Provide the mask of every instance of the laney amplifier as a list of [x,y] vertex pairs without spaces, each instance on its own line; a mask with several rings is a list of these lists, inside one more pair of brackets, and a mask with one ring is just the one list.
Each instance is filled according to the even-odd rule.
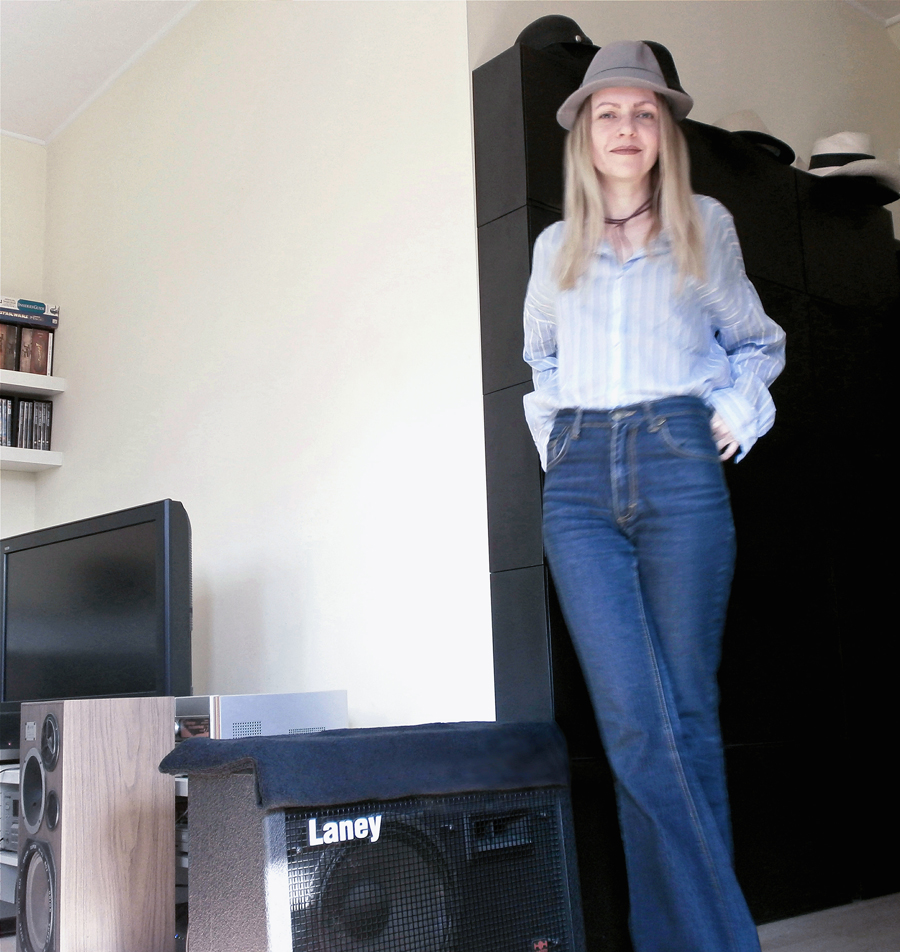
[[188,773],[191,788],[190,952],[551,952],[584,952],[564,745],[554,725],[447,724],[225,741],[191,740],[180,745],[160,766],[165,772]]

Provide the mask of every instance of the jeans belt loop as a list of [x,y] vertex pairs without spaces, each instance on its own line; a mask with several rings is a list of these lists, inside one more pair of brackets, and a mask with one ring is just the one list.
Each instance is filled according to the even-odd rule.
[[572,439],[579,439],[582,420],[583,411],[580,407],[576,409],[575,419],[572,432]]

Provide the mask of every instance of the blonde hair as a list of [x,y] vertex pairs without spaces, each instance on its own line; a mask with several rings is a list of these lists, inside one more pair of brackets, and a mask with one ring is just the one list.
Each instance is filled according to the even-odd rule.
[[[705,277],[703,229],[690,184],[690,162],[685,138],[673,118],[664,97],[656,96],[659,107],[659,157],[651,173],[651,211],[653,222],[646,241],[652,241],[664,227],[670,239],[679,277],[679,291],[687,277],[692,277],[701,283]],[[599,176],[594,167],[591,148],[591,112],[589,96],[583,104],[566,139],[564,155],[565,190],[564,210],[565,232],[556,263],[557,279],[561,290],[572,290],[587,270],[591,256],[604,238],[606,216]]]

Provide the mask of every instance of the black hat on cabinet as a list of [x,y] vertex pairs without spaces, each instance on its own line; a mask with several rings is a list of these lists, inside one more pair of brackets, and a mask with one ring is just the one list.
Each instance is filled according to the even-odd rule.
[[789,145],[773,136],[756,112],[752,110],[746,109],[728,115],[717,121],[714,126],[739,135],[764,149],[776,158],[781,164],[790,165],[795,161],[796,156],[794,151]]
[[582,48],[595,52],[596,48],[590,39],[573,19],[560,15],[546,15],[535,20],[520,33],[516,40],[516,44],[539,50],[545,50],[549,47],[562,46],[572,52],[578,52]]

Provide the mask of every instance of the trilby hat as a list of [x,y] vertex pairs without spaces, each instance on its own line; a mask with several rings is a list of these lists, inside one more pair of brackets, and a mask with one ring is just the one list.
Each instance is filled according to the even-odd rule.
[[773,136],[755,111],[746,109],[728,115],[717,121],[715,126],[724,130],[735,133],[763,148],[770,153],[780,162],[786,165],[792,164],[796,157],[794,151],[789,145]]
[[656,51],[645,41],[618,41],[606,45],[597,52],[590,64],[580,87],[566,99],[557,112],[557,120],[566,130],[571,130],[582,103],[599,89],[618,87],[634,87],[652,90],[667,100],[674,118],[679,121],[685,118],[693,106],[693,100],[681,87],[668,51],[657,44],[653,45],[667,54],[669,77],[664,76]]
[[900,166],[876,159],[871,150],[871,139],[866,133],[842,132],[832,136],[818,139],[814,144],[809,165],[809,172],[820,177],[836,177],[843,176],[872,178],[885,193],[877,201],[881,204],[887,204],[900,198]]

